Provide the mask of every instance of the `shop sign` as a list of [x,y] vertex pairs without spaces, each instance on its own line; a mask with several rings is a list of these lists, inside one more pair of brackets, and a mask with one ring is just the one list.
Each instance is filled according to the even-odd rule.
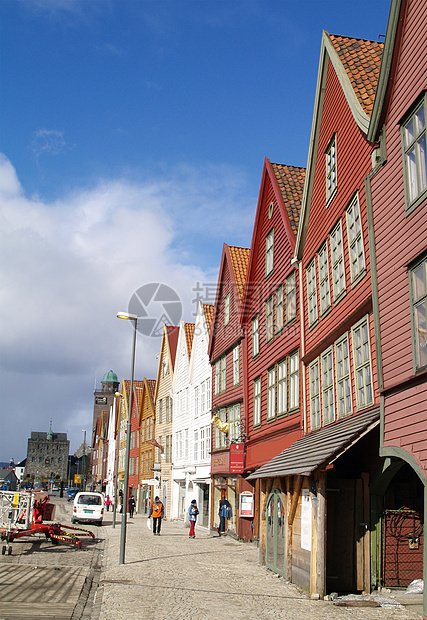
[[244,472],[244,444],[240,443],[232,443],[230,446],[230,473],[240,474]]
[[240,493],[240,497],[239,514],[240,517],[250,517],[248,518],[254,517],[254,494],[249,491],[244,492]]

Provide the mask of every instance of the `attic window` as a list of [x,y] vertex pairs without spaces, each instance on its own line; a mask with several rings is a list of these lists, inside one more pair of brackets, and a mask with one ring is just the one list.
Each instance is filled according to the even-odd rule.
[[269,219],[271,219],[273,214],[274,204],[275,203],[271,202],[268,207],[268,215]]

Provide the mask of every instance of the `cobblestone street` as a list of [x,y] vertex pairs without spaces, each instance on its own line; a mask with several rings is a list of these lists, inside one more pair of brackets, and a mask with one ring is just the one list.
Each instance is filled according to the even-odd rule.
[[420,615],[414,609],[400,606],[391,595],[381,597],[381,607],[340,607],[329,601],[310,600],[308,594],[289,584],[258,563],[258,549],[252,545],[238,542],[228,536],[219,538],[204,530],[196,530],[196,539],[189,539],[187,530],[182,523],[163,522],[162,535],[156,538],[146,526],[146,518],[141,516],[128,520],[125,565],[119,566],[120,521],[113,530],[108,524],[111,517],[107,516],[106,526],[102,528],[105,543],[103,565],[92,620],[109,620],[154,618],[175,620],[190,618],[208,620],[222,618],[268,618],[328,620],[347,618],[351,620],[399,620],[419,619]]

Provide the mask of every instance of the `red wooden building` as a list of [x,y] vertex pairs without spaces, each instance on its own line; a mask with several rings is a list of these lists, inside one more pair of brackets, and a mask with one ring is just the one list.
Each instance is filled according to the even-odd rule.
[[242,491],[252,491],[252,486],[247,484],[242,477],[244,465],[242,460],[240,467],[235,467],[230,460],[230,451],[234,454],[236,445],[238,453],[244,454],[243,447],[246,435],[244,408],[244,366],[243,361],[244,337],[240,321],[241,304],[250,249],[224,245],[222,256],[208,349],[209,358],[212,366],[212,412],[217,422],[212,425],[211,442],[211,476],[212,480],[211,505],[211,527],[219,526],[218,508],[221,497],[226,497],[232,506],[233,514],[227,525],[229,529],[245,540],[252,540],[252,517],[239,519],[239,507],[237,499]]
[[[133,381],[133,393],[131,419],[131,435],[130,440],[129,463],[128,497],[133,494],[136,504],[138,497],[139,472],[140,462],[140,433],[139,429],[140,425],[140,411],[142,399],[142,394],[144,385],[144,381]],[[130,381],[126,380],[125,385],[127,396],[129,400]]]
[[[266,563],[277,562],[276,570],[295,583],[321,596],[330,591],[368,591],[370,586],[369,521],[369,481],[378,469],[379,415],[379,399],[376,381],[370,262],[364,180],[371,168],[372,147],[366,139],[377,83],[383,45],[379,43],[331,35],[323,32],[317,87],[303,201],[293,264],[298,265],[302,316],[300,352],[303,368],[302,426],[304,437],[254,473],[258,478],[273,479],[273,486],[264,490],[261,499],[268,507],[275,494],[282,511],[267,512],[267,521],[275,520],[277,524],[271,545],[267,534]],[[284,539],[280,547],[280,558],[274,547],[279,536]]]
[[[392,0],[384,51],[384,55],[368,138],[377,145],[373,170],[367,179],[368,201],[372,234],[371,247],[374,278],[374,302],[379,385],[381,393],[381,456],[386,457],[385,465],[373,488],[373,581],[390,586],[407,586],[414,578],[423,578],[423,554],[425,571],[427,567],[427,552],[423,544],[422,526],[424,522],[427,496],[427,175],[426,137],[427,39],[427,4],[421,0]],[[427,617],[427,600],[425,595],[424,613]]]
[[[252,473],[301,437],[300,361],[300,321],[298,287],[298,274],[291,262],[294,252],[306,169],[272,163],[266,157],[264,165],[255,221],[241,318],[246,336],[245,358],[247,447],[246,460],[246,473]],[[263,479],[261,486],[256,472],[252,478],[256,485],[254,536],[261,539],[261,554],[266,554],[265,562],[280,574],[284,574],[284,547],[283,528],[277,524],[277,519],[266,519],[266,514],[281,514],[283,504],[280,494],[269,495],[273,484],[272,478]]]

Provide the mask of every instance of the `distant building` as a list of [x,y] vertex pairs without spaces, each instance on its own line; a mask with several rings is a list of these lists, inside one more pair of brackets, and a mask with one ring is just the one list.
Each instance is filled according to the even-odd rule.
[[18,480],[13,469],[8,468],[0,469],[0,490],[15,491],[17,490],[17,485],[19,481]]
[[38,480],[56,479],[67,480],[67,473],[68,459],[70,443],[66,433],[53,433],[51,427],[48,432],[31,432],[31,437],[28,441],[27,456],[25,470],[26,477]]

